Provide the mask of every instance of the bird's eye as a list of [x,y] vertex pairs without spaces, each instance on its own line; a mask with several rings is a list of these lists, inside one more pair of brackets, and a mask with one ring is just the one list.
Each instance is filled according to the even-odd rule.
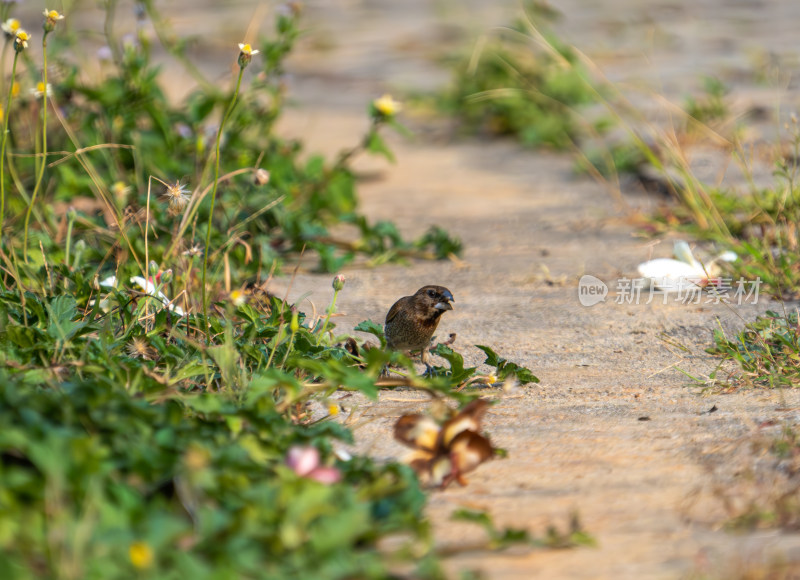
[[427,293],[429,297],[434,298],[436,295],[435,291],[431,290],[428,290]]

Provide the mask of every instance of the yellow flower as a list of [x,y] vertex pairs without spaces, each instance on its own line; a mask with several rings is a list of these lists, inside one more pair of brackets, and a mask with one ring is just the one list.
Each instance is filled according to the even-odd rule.
[[328,407],[328,411],[329,415],[334,416],[338,415],[339,413],[339,409],[338,405],[331,403]]
[[243,305],[247,300],[246,294],[242,290],[233,290],[230,294],[231,301],[236,307]]
[[123,198],[133,189],[121,181],[116,181],[110,188],[111,191],[116,197]]
[[64,15],[60,14],[55,10],[49,10],[49,12],[46,8],[43,13],[44,16],[49,19],[54,20],[60,20],[64,19]]
[[4,118],[4,109],[2,105],[0,105],[0,122],[2,122]]
[[383,96],[374,100],[372,104],[375,111],[385,117],[392,117],[402,109],[402,106],[400,102],[396,101],[388,94],[384,94]]
[[43,24],[43,28],[46,33],[53,31],[58,21],[64,19],[64,16],[60,14],[55,10],[49,10],[45,9],[43,13],[45,17],[45,21]]
[[240,51],[238,59],[238,63],[240,68],[244,68],[251,62],[252,56],[257,54],[260,52],[257,50],[252,48],[250,44],[239,43],[239,47]]
[[16,97],[19,95],[20,91],[20,85],[18,81],[14,81],[11,90],[12,97]]
[[21,25],[19,21],[13,18],[10,18],[3,22],[1,26],[3,31],[7,38],[14,38]]
[[129,558],[134,567],[141,569],[151,568],[154,558],[152,550],[149,545],[144,542],[138,541],[131,544],[129,550]]
[[40,81],[37,84],[35,88],[30,89],[31,94],[36,97],[42,97],[45,93],[49,98],[52,94],[52,88],[49,82],[47,85]]
[[252,56],[259,53],[260,51],[252,48],[250,44],[247,44],[239,43],[239,48],[242,53]]
[[14,47],[17,52],[21,52],[28,47],[28,42],[33,37],[25,31],[21,29],[18,29],[14,41]]

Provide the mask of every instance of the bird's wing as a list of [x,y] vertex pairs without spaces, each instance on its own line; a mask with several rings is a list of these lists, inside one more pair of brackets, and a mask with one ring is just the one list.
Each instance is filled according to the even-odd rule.
[[398,300],[390,309],[385,319],[385,323],[390,323],[396,316],[401,309],[403,305],[410,297],[405,297]]

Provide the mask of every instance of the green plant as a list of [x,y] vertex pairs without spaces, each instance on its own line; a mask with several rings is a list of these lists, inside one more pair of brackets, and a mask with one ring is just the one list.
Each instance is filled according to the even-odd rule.
[[526,529],[508,528],[498,529],[490,515],[483,511],[460,509],[453,513],[452,518],[455,521],[471,522],[482,527],[486,533],[488,542],[481,546],[469,546],[461,547],[458,551],[473,551],[477,549],[502,549],[521,544],[541,548],[545,547],[562,549],[577,546],[596,546],[594,538],[583,529],[577,513],[573,513],[570,518],[568,531],[562,532],[554,525],[549,526],[544,536],[540,538],[532,536]]
[[687,129],[692,130],[692,123],[699,123],[703,125],[708,125],[725,119],[729,114],[729,108],[724,99],[729,92],[729,90],[721,80],[717,78],[708,76],[703,79],[704,89],[704,97],[698,98],[691,96],[687,97],[684,109],[689,117],[689,125]]
[[800,384],[800,326],[797,312],[778,313],[770,310],[765,315],[748,324],[734,337],[729,339],[721,329],[714,330],[714,345],[706,351],[736,363],[740,369],[736,379],[739,384],[770,387],[793,387]]
[[[561,42],[546,27],[555,16],[552,12],[538,9],[539,5],[534,2],[527,7],[525,16],[510,27],[482,37],[469,57],[457,59],[452,65],[454,76],[451,86],[439,99],[439,107],[459,119],[465,132],[495,135],[512,135],[529,146],[548,146],[558,149],[568,149],[584,132],[584,123],[575,110],[597,101],[596,92],[587,79],[588,74],[571,48]],[[545,28],[541,33],[533,24],[533,18]]]

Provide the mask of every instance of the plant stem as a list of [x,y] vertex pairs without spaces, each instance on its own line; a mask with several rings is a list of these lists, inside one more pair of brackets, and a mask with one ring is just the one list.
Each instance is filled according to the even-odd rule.
[[68,210],[67,225],[66,237],[65,246],[65,258],[64,263],[68,265],[70,256],[71,244],[72,233],[74,222],[74,218],[71,211]]
[[331,316],[335,311],[335,307],[338,294],[341,290],[334,290],[334,294],[331,305],[328,309],[327,314],[319,335],[319,340],[321,340],[325,333],[327,329]]
[[230,116],[235,105],[239,91],[243,75],[244,67],[240,65],[236,86],[228,108],[222,120],[216,137],[215,152],[215,163],[214,182],[208,220],[202,274],[202,302],[204,319],[206,327],[206,335],[207,341],[210,345],[211,339],[211,329],[208,320],[208,307],[206,282],[209,250],[214,207],[218,186],[220,159],[220,145],[221,137],[225,123]]
[[0,245],[2,242],[2,234],[4,222],[5,200],[5,186],[4,182],[5,164],[5,152],[7,140],[11,97],[13,89],[15,74],[19,53],[15,51],[12,67],[11,77],[8,91],[8,95],[5,108],[3,112],[3,124],[2,145],[0,145]]
[[[274,338],[274,343],[267,361],[265,368],[269,368],[271,364],[275,354],[278,344],[282,341],[284,329],[286,325],[284,323],[281,324],[277,333]],[[289,344],[289,349],[291,346]],[[294,336],[294,333],[291,334]]]
[[47,150],[47,102],[48,98],[47,71],[47,32],[44,32],[42,43],[43,55],[43,91],[42,128],[42,158],[38,176],[27,210],[24,223],[23,254],[23,260],[26,264],[28,260],[27,254],[28,250],[28,233],[30,217],[34,206],[37,194],[41,185],[46,164]]

